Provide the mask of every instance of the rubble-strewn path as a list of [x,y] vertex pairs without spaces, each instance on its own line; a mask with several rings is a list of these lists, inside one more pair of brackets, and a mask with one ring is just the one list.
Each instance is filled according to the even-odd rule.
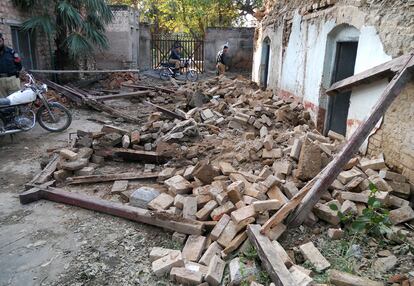
[[[46,201],[41,201],[24,206],[19,203],[17,194],[23,190],[24,186],[40,169],[40,157],[45,154],[47,149],[65,146],[69,133],[76,131],[81,125],[83,130],[99,130],[101,126],[86,119],[92,115],[88,110],[74,111],[74,121],[70,129],[64,133],[56,134],[49,133],[37,127],[30,132],[16,135],[13,144],[8,137],[3,139],[0,144],[0,268],[0,285],[127,285],[157,285],[150,272],[149,251],[154,246],[173,247],[168,243],[170,236],[156,228],[97,213]],[[157,279],[160,283],[164,279]]]

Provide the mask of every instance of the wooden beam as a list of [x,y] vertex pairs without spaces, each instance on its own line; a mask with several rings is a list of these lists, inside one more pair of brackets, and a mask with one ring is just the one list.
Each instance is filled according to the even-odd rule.
[[149,91],[137,91],[133,92],[127,93],[122,93],[110,95],[94,96],[90,96],[91,99],[98,101],[102,101],[116,99],[120,98],[133,97],[139,97],[150,94],[149,93]]
[[125,83],[121,83],[121,86],[138,89],[151,90],[157,91],[161,91],[167,93],[175,93],[175,90],[169,89],[163,87],[153,86],[146,86],[133,84]]
[[40,73],[55,74],[59,74],[78,73],[90,73],[94,74],[99,73],[121,73],[126,72],[137,73],[141,72],[137,69],[129,69],[131,70],[125,69],[121,69],[119,70],[29,70],[29,72],[34,73]]
[[44,184],[52,178],[54,172],[56,171],[58,162],[59,162],[59,155],[57,154],[53,154],[52,158],[46,166],[37,174],[35,176],[30,182],[25,185],[26,189],[29,189],[36,185]]
[[164,108],[160,106],[159,106],[147,101],[143,101],[145,102],[143,103],[151,106],[155,108],[170,117],[182,120],[185,120],[188,119],[183,116],[174,112]]
[[99,102],[93,99],[88,98],[84,98],[84,103],[92,108],[106,113],[113,117],[117,118],[121,118],[130,123],[140,123],[140,120],[137,118],[129,115],[116,109]]
[[278,253],[276,248],[272,244],[269,238],[261,234],[260,233],[260,225],[251,225],[253,224],[247,226],[247,232],[249,239],[256,249],[259,256],[264,266],[271,278],[274,283],[278,286],[295,286],[296,284],[291,274],[285,265],[284,262]]
[[354,87],[362,84],[366,84],[383,78],[393,77],[407,62],[411,58],[411,54],[407,54],[394,59],[383,64],[377,66],[335,83],[325,92],[330,96],[350,90]]
[[86,184],[93,183],[110,182],[120,180],[140,180],[157,179],[158,177],[158,173],[150,173],[146,174],[140,173],[121,173],[117,174],[94,175],[87,176],[83,176],[71,177],[66,179],[66,183],[74,185],[75,184]]
[[353,156],[372,131],[376,124],[385,113],[394,100],[401,92],[412,77],[412,72],[411,70],[414,65],[414,54],[412,54],[403,67],[394,77],[382,94],[379,100],[372,110],[370,115],[364,123],[359,126],[342,150],[330,163],[304,199],[304,201],[289,220],[289,226],[296,226],[301,224],[315,205],[319,200],[322,194],[332,183],[343,169],[343,168]]
[[186,219],[163,212],[157,212],[131,206],[120,203],[104,200],[99,198],[77,193],[64,191],[65,190],[54,188],[42,188],[34,188],[19,195],[20,201],[23,204],[27,204],[42,199],[75,206],[90,210],[112,215],[134,221],[147,224],[182,233],[200,235],[203,233],[203,224],[196,221]]
[[169,158],[165,156],[163,156],[156,152],[150,151],[144,151],[128,149],[120,148],[106,148],[95,151],[99,156],[108,157],[118,157],[123,159],[126,161],[142,162],[157,163],[162,163],[166,162]]

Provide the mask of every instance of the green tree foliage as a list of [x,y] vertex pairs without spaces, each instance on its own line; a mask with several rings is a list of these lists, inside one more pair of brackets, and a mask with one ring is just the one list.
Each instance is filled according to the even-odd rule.
[[139,9],[146,20],[154,25],[154,32],[181,32],[190,33],[194,35],[204,35],[207,27],[229,27],[233,26],[237,23],[241,23],[246,15],[253,15],[254,9],[259,8],[262,4],[262,0],[140,0],[111,0],[115,4],[123,4],[130,5]]
[[95,48],[102,49],[107,48],[108,44],[105,34],[105,26],[112,20],[113,16],[111,11],[105,0],[14,0],[14,4],[21,9],[30,12],[33,7],[43,7],[43,13],[34,15],[23,23],[23,29],[31,31],[38,30],[46,34],[49,42],[49,51],[52,57],[53,54],[51,45],[53,39],[56,43],[58,57],[69,55],[73,59],[81,59],[90,55]]

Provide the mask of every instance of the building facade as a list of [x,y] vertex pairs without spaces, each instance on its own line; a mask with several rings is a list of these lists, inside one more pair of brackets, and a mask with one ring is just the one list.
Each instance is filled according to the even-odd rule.
[[[22,59],[23,65],[26,70],[33,69],[47,69],[51,67],[51,58],[48,43],[46,37],[41,33],[31,33],[26,31],[22,31],[21,26],[23,22],[32,16],[29,13],[22,11],[15,6],[12,0],[2,0],[0,3],[0,32],[4,36],[6,45],[15,49],[20,55]],[[31,11],[41,13],[41,9],[39,7],[39,11]]]
[[[302,1],[270,0],[265,2],[264,16],[256,30],[252,76],[253,80],[263,86],[273,90],[282,97],[292,97],[301,102],[309,110],[318,130],[325,133],[331,130],[341,133],[349,138],[368,115],[389,82],[388,78],[380,79],[370,84],[359,86],[351,91],[329,98],[325,92],[333,83],[388,61],[400,55],[414,51],[414,1],[344,0]],[[413,84],[409,84],[394,103],[377,127],[375,132],[361,149],[372,154],[384,153],[388,164],[403,172],[414,181],[414,130],[412,126],[414,95]]]

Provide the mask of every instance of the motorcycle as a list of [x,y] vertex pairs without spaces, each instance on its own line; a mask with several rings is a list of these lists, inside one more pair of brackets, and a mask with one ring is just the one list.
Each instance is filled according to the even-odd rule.
[[[173,64],[166,62],[162,62],[159,70],[159,74],[161,79],[164,80],[168,80],[172,77],[176,78],[175,77],[175,64]],[[186,60],[180,69],[184,68],[188,69],[185,75],[186,80],[193,82],[197,81],[198,77],[198,74],[196,70],[191,68],[188,68],[190,64],[189,65],[189,60]]]
[[69,110],[58,102],[49,102],[45,96],[47,89],[46,84],[36,84],[34,78],[29,74],[27,74],[29,81],[22,90],[17,91],[13,93],[6,98],[0,98],[0,137],[6,135],[29,131],[35,126],[37,121],[41,127],[50,132],[60,132],[66,130],[70,125],[72,121],[72,116]]

